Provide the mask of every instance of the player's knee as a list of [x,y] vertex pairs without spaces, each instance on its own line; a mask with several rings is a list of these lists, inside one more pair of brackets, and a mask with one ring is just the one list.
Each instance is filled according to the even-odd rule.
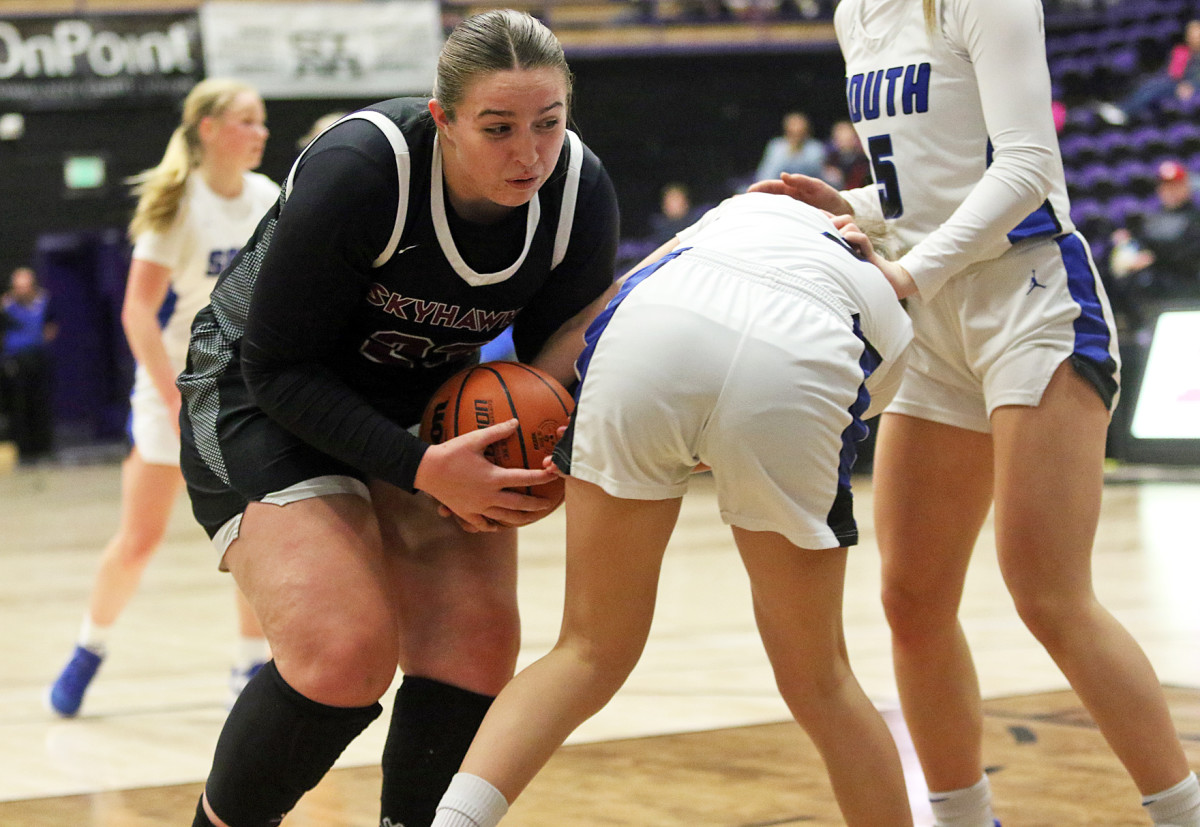
[[785,674],[776,671],[776,682],[782,696],[798,722],[807,732],[841,718],[837,713],[847,702],[847,690],[855,685],[855,681],[848,664],[830,661],[823,669],[815,662],[803,671],[791,671]]
[[1017,590],[1013,592],[1014,604],[1019,617],[1035,638],[1050,651],[1054,651],[1062,640],[1090,626],[1089,619],[1094,600],[1090,598],[1083,601],[1069,599],[1063,596],[1032,589],[1028,590]]
[[273,644],[273,650],[290,684],[303,694],[321,703],[342,706],[360,706],[377,701],[386,691],[394,679],[398,661],[399,646],[394,628],[380,623],[331,629],[303,643],[293,641],[280,645]]
[[482,694],[495,695],[513,677],[520,648],[519,622],[506,616],[497,617],[490,624],[485,616],[477,615],[469,621],[461,617],[436,629],[407,630],[401,649],[400,666],[405,674],[422,675]]
[[643,647],[638,642],[614,637],[601,640],[594,637],[567,634],[558,645],[573,655],[592,675],[592,681],[597,688],[614,694],[625,681],[638,663]]
[[894,639],[901,643],[908,642],[916,643],[934,637],[954,628],[957,612],[957,601],[947,601],[925,590],[910,588],[906,586],[885,583],[881,596],[884,613]]
[[136,527],[132,528],[126,527],[115,537],[107,550],[107,556],[117,565],[126,570],[140,571],[146,567],[156,552],[165,535],[165,531],[157,528]]

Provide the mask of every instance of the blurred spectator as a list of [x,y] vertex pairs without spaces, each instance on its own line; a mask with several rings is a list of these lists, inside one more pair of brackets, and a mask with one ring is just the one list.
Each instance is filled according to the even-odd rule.
[[872,181],[870,162],[851,123],[845,119],[836,123],[832,126],[830,141],[826,157],[825,169],[821,177],[837,189],[847,190],[864,186]]
[[781,0],[725,0],[725,5],[734,19],[746,21],[766,20],[778,17],[780,12]]
[[1061,133],[1066,124],[1068,112],[1066,105],[1061,100],[1052,100],[1051,107],[1056,132]]
[[821,179],[824,170],[826,150],[822,142],[812,136],[808,117],[800,112],[794,111],[786,114],[782,122],[783,134],[771,139],[766,146],[762,158],[756,171],[757,180],[777,179],[783,172],[798,173]]
[[1138,303],[1144,299],[1158,299],[1200,295],[1200,209],[1194,199],[1188,170],[1174,160],[1160,164],[1157,193],[1161,209],[1147,213],[1139,222],[1115,232],[1112,238],[1114,245],[1110,258],[1110,269],[1115,281],[1114,303],[1119,303],[1122,309],[1135,315]]
[[298,139],[296,148],[298,152],[303,150],[320,134],[349,113],[345,111],[331,111],[321,116],[314,121],[307,132]]
[[[678,6],[680,19],[694,21],[704,20],[711,21],[726,19],[729,13],[722,0],[684,0]],[[656,8],[661,4],[656,4]]]
[[681,230],[691,225],[699,217],[692,204],[688,188],[683,183],[668,183],[661,191],[659,212],[651,215],[648,221],[648,240],[652,240],[657,245],[670,240]]
[[1159,101],[1174,96],[1182,100],[1189,100],[1200,88],[1200,19],[1192,19],[1185,25],[1183,43],[1174,45],[1163,70],[1146,78],[1118,105],[1107,103],[1099,105],[1098,112],[1109,123],[1119,125],[1147,110]]
[[727,19],[728,13],[722,0],[681,0],[677,2],[664,4],[658,0],[633,0],[631,4],[633,10],[632,19],[637,22],[649,24],[673,21],[715,21]]
[[7,322],[4,329],[0,378],[3,382],[3,398],[8,412],[11,435],[17,446],[20,464],[33,464],[49,458],[53,448],[52,376],[49,344],[57,335],[57,326],[51,315],[49,296],[40,286],[34,271],[27,267],[18,267],[11,275],[9,288],[0,301]]

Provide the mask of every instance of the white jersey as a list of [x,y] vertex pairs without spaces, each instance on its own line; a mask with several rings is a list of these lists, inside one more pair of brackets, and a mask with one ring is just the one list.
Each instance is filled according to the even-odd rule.
[[858,316],[863,336],[887,363],[896,360],[911,340],[911,327],[907,318],[900,310],[893,289],[879,270],[872,265],[855,259],[830,219],[821,211],[791,198],[761,193],[746,193],[726,200],[711,210],[695,224],[679,233],[680,246],[713,251],[756,264],[796,273],[799,279],[828,291],[854,315]]
[[166,267],[171,270],[171,286],[176,295],[175,307],[163,330],[164,345],[173,364],[181,370],[186,357],[192,320],[198,311],[208,304],[209,296],[219,274],[249,239],[262,216],[277,200],[280,188],[263,174],[246,172],[241,194],[233,198],[222,197],[211,189],[199,174],[190,175],[174,222],[165,232],[143,232],[135,241],[132,257]]
[[888,218],[903,247],[900,262],[912,275],[926,302],[952,277],[973,263],[994,259],[1024,238],[1056,236],[1073,231],[1061,159],[1051,112],[1051,84],[1045,56],[1044,29],[1041,0],[936,0],[938,26],[927,33],[921,0],[842,0],[835,11],[835,29],[846,65],[846,87],[851,119],[873,166],[875,185],[844,193],[859,217]]

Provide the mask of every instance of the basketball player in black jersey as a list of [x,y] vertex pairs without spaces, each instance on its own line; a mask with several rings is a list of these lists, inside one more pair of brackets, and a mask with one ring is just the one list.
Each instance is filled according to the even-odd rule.
[[441,53],[433,99],[393,99],[354,113],[315,139],[298,160],[276,205],[222,277],[193,325],[188,366],[181,376],[183,464],[194,511],[262,621],[275,658],[244,689],[221,733],[194,825],[253,827],[277,824],[376,715],[398,666],[403,672],[384,753],[381,826],[426,827],[490,702],[513,673],[519,646],[515,527],[545,515],[549,502],[505,489],[550,481],[551,471],[500,469],[483,458],[484,447],[514,431],[513,421],[429,447],[410,432],[432,391],[448,376],[477,359],[479,348],[511,323],[517,355],[571,384],[575,355],[566,323],[612,283],[619,217],[612,185],[596,157],[567,129],[572,79],[557,39],[527,14],[500,9],[469,18],[454,28]]

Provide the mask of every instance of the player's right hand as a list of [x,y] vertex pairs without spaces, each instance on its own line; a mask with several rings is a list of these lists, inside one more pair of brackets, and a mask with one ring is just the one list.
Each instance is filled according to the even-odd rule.
[[505,489],[530,487],[553,481],[556,475],[544,469],[511,469],[499,467],[487,459],[484,452],[492,443],[508,438],[517,430],[517,419],[511,420],[458,436],[427,449],[416,472],[415,487],[433,497],[453,515],[466,530],[479,532],[494,531],[507,526],[518,526],[533,522],[555,505],[546,499]]

